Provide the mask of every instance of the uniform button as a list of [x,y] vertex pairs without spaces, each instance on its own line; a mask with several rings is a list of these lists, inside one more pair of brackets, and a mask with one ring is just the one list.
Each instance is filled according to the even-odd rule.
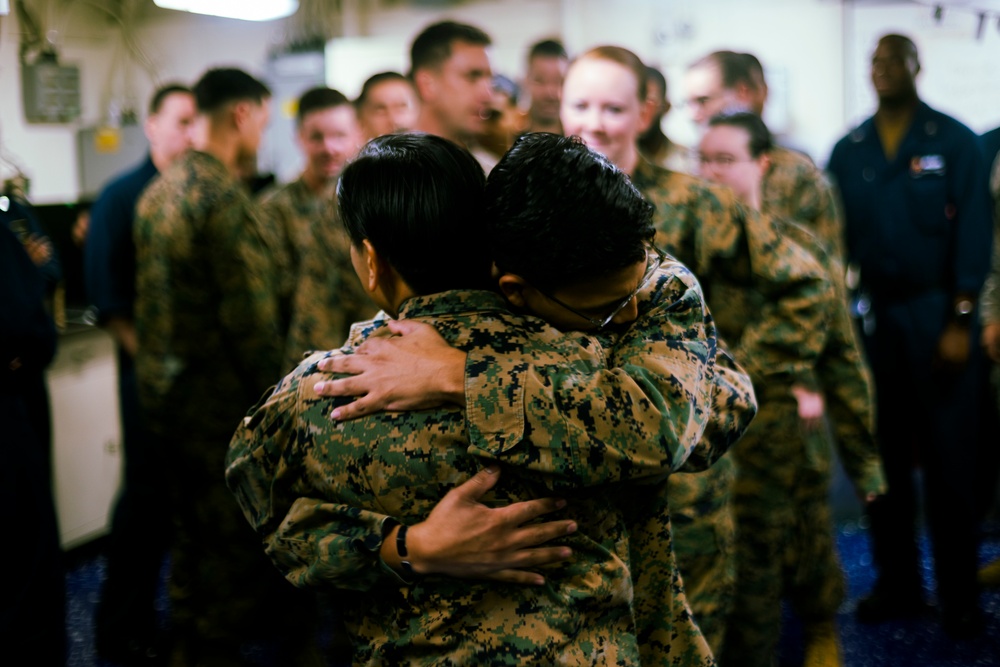
[[875,179],[875,172],[874,168],[869,166],[864,168],[862,172],[862,176],[866,182],[873,182]]

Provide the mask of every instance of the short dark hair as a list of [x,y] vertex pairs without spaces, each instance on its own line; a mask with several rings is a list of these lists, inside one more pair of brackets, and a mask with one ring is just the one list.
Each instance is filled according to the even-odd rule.
[[555,290],[587,280],[601,277],[630,266],[645,257],[645,243],[655,235],[652,220],[653,208],[632,184],[626,175],[602,155],[590,149],[578,138],[545,133],[529,133],[520,138],[490,173],[486,189],[486,215],[491,255],[499,270],[519,275],[538,289]]
[[896,42],[903,46],[916,61],[919,66],[919,52],[916,44],[913,39],[905,35],[894,33],[890,33],[880,37],[878,41],[880,43],[886,41]]
[[180,94],[193,95],[192,91],[189,87],[179,83],[171,83],[159,87],[153,94],[149,103],[148,113],[150,116],[155,115],[159,112],[166,98],[173,94]]
[[476,27],[451,21],[445,21],[428,26],[415,39],[411,47],[410,58],[411,65],[410,74],[411,78],[418,70],[437,68],[450,57],[452,44],[456,41],[486,47],[492,43],[490,37],[483,31]]
[[353,245],[358,248],[366,238],[398,273],[410,288],[420,294],[430,294],[452,289],[490,289],[492,284],[484,221],[485,173],[468,151],[443,138],[423,133],[382,135],[368,142],[357,157],[343,171],[338,186],[338,200],[340,215]]
[[218,68],[208,70],[195,85],[193,89],[198,110],[202,113],[209,113],[217,111],[227,104],[238,101],[253,101],[259,103],[271,97],[271,92],[265,84],[244,71],[236,68]]
[[362,86],[362,89],[354,103],[356,108],[360,109],[366,102],[372,90],[377,86],[385,82],[392,81],[398,81],[403,82],[412,87],[412,81],[407,77],[400,73],[393,71],[385,71],[373,75],[366,80]]
[[741,111],[739,112],[718,114],[709,120],[708,127],[729,126],[743,129],[749,134],[748,148],[751,156],[756,158],[763,153],[770,152],[774,146],[772,135],[761,118],[755,114],[750,112]]
[[529,63],[534,59],[538,57],[547,57],[568,59],[568,54],[562,43],[556,39],[546,39],[538,42],[530,47],[528,55],[528,61]]
[[316,87],[308,90],[301,96],[298,103],[297,116],[297,123],[301,125],[305,117],[309,114],[316,111],[328,109],[351,104],[347,97],[338,91],[327,87]]
[[713,52],[696,61],[690,65],[689,69],[711,66],[715,67],[719,70],[722,86],[726,89],[733,89],[741,83],[758,91],[765,83],[762,65],[756,57],[748,53],[742,53],[726,50]]
[[630,50],[617,46],[606,45],[592,48],[581,55],[577,60],[588,59],[596,59],[605,60],[617,63],[625,67],[634,73],[637,80],[639,101],[645,102],[647,91],[647,67],[638,56]]
[[663,73],[657,68],[650,66],[646,66],[647,84],[647,94],[648,92],[648,84],[651,82],[655,82],[663,93],[663,97],[666,98],[668,92],[667,81]]

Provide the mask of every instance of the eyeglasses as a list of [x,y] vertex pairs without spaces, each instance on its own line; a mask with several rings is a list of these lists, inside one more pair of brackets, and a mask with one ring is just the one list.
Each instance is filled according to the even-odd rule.
[[651,244],[647,244],[646,252],[647,254],[645,271],[636,288],[616,306],[609,314],[602,318],[596,318],[585,314],[543,290],[536,290],[547,298],[591,324],[597,329],[602,329],[608,325],[637,295],[642,290],[650,283],[666,259],[665,253]]

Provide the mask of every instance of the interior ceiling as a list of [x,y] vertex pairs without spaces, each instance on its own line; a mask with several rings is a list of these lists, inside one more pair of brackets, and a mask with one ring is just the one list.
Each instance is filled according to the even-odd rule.
[[984,13],[995,15],[1000,15],[1000,0],[842,0],[846,3],[860,5],[911,4],[921,4],[930,7],[941,7],[945,10],[961,11],[976,14]]

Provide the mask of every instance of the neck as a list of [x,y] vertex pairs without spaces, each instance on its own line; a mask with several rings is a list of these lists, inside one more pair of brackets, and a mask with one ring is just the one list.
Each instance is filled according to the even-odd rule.
[[150,151],[150,157],[152,162],[157,171],[161,173],[165,171],[173,161],[174,158],[170,158],[155,151]]
[[920,101],[916,94],[893,99],[880,99],[876,115],[879,119],[890,123],[903,122],[909,119],[913,114]]
[[323,193],[331,184],[335,179],[326,178],[325,175],[317,174],[309,170],[302,172],[301,178],[309,190],[317,194]]
[[632,147],[625,156],[623,156],[616,166],[631,177],[633,176],[639,162],[639,155],[637,147],[633,146]]
[[209,130],[208,134],[200,150],[213,156],[223,163],[227,170],[232,174],[238,174],[239,144],[232,135],[219,131]]
[[468,137],[460,136],[457,133],[446,127],[432,110],[425,106],[421,110],[415,129],[416,131],[439,136],[454,142],[463,147],[467,147],[468,143]]

